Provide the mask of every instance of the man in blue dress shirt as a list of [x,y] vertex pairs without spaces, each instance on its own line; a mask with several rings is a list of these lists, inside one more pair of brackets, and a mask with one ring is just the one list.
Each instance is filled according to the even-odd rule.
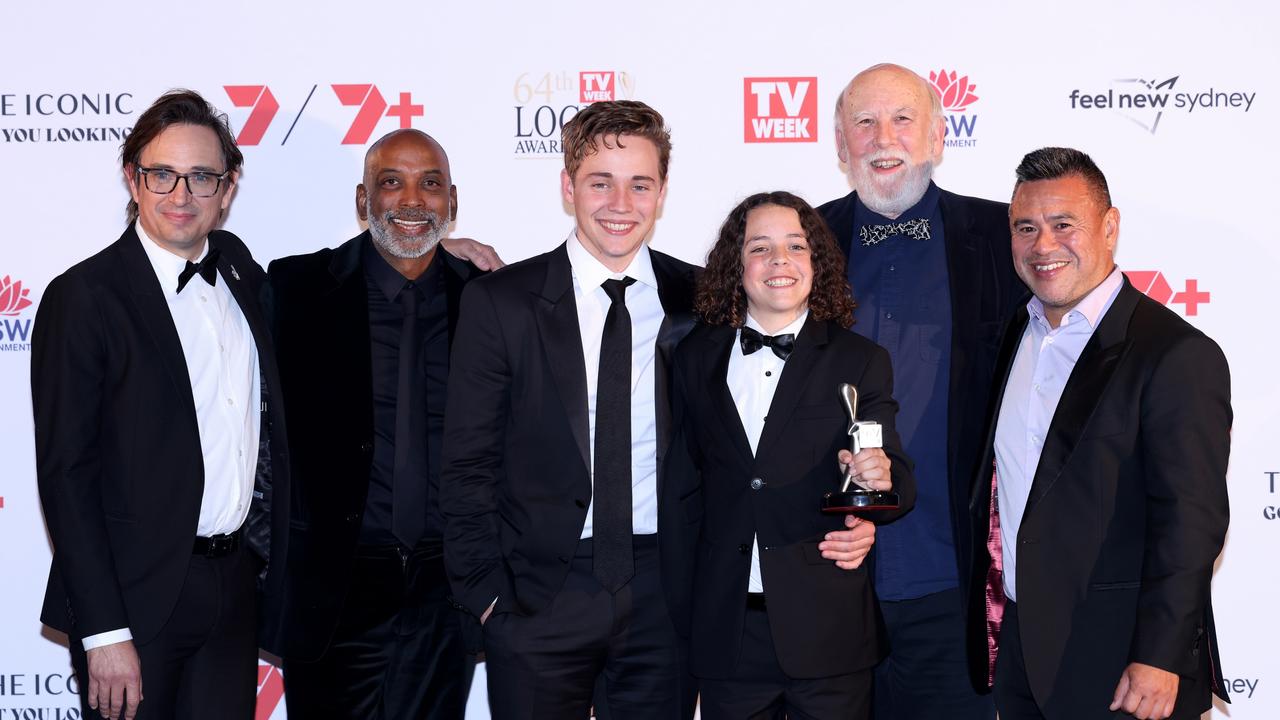
[[889,655],[876,669],[874,715],[882,720],[930,719],[939,717],[990,720],[996,714],[989,698],[978,694],[969,682],[964,647],[964,620],[959,568],[967,565],[968,484],[981,442],[980,431],[1001,324],[1024,291],[1010,260],[1006,204],[952,194],[935,186],[930,177],[942,158],[945,130],[940,99],[930,84],[912,71],[896,65],[875,65],[856,75],[840,93],[836,111],[836,148],[854,191],[819,208],[848,256],[849,279],[857,306],[853,329],[889,350],[900,406],[898,425],[907,454],[914,460],[919,496],[913,512],[878,530],[874,564],[876,588],[887,628]]

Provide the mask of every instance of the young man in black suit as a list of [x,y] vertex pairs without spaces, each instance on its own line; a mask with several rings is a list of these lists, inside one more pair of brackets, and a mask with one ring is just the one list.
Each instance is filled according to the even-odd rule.
[[1226,480],[1232,418],[1228,365],[1218,345],[1177,315],[1133,288],[1113,261],[1121,222],[1102,173],[1086,154],[1068,148],[1044,148],[1028,154],[1019,166],[1010,215],[1014,266],[1035,295],[1014,315],[1001,344],[981,464],[973,483],[970,594],[970,657],[977,684],[994,685],[995,704],[1005,720],[1099,720],[1123,713],[1138,718],[1197,718],[1210,707],[1211,691],[1226,699],[1210,600],[1210,580],[1227,531],[1229,513]]
[[255,580],[270,598],[278,594],[287,537],[289,475],[276,361],[258,296],[267,278],[238,237],[215,229],[232,199],[243,158],[224,119],[197,93],[176,90],[161,97],[140,116],[122,149],[123,172],[130,192],[129,226],[118,241],[51,281],[38,311],[32,346],[32,387],[38,479],[54,554],[41,620],[68,635],[86,719],[93,710],[113,718],[251,718],[254,710],[257,658]]
[[[870,710],[871,668],[882,656],[874,590],[861,561],[872,545],[870,535],[847,557],[834,543],[845,525],[871,530],[871,523],[821,512],[821,498],[841,484],[834,459],[841,455],[868,489],[898,492],[899,507],[878,512],[877,521],[890,521],[911,509],[915,496],[909,461],[902,452],[895,425],[896,408],[889,357],[881,347],[847,330],[854,309],[838,248],[818,213],[800,198],[782,191],[749,196],[728,215],[699,282],[696,305],[703,322],[680,344],[675,357],[673,402],[679,426],[669,459],[668,496],[679,500],[671,514],[686,520],[698,542],[684,560],[690,596],[691,672],[700,679],[702,716],[708,720],[771,717],[866,719]],[[849,420],[837,389],[845,382],[857,387],[859,420],[880,423],[884,449],[869,447],[852,456],[847,449]]]

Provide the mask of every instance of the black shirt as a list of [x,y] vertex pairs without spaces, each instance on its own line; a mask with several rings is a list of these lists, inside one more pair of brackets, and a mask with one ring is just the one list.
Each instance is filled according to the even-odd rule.
[[418,292],[417,334],[422,341],[417,370],[425,376],[425,383],[417,383],[426,396],[414,399],[426,406],[427,436],[421,440],[427,447],[426,476],[421,481],[428,484],[426,507],[421,510],[427,517],[424,541],[440,541],[444,524],[437,507],[446,384],[448,373],[448,307],[442,267],[444,261],[437,255],[417,280],[410,281],[393,268],[377,251],[371,241],[366,241],[362,252],[368,295],[374,424],[374,448],[365,513],[360,535],[361,545],[392,545],[398,543],[392,532],[392,512],[396,425],[396,408],[399,371],[400,339],[404,316],[399,296],[404,292]]

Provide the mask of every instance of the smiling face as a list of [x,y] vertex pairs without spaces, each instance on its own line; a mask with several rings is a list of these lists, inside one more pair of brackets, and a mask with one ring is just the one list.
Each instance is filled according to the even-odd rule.
[[1114,255],[1119,229],[1119,210],[1113,207],[1107,207],[1081,175],[1069,175],[1060,178],[1025,182],[1017,187],[1010,208],[1013,259],[1017,273],[1045,307],[1046,316],[1052,327],[1057,327],[1063,317],[1106,278],[1114,268]]
[[398,131],[381,139],[366,157],[364,182],[357,187],[356,200],[358,216],[367,221],[376,249],[395,266],[400,265],[392,259],[415,260],[428,256],[447,232],[457,208],[456,188],[452,185],[447,157],[437,142],[419,131]]
[[884,66],[865,71],[854,78],[846,90],[837,126],[836,141],[840,160],[846,164],[854,187],[863,203],[875,212],[894,219],[921,199],[928,186],[934,166],[941,162],[944,131],[942,116],[935,113],[931,88],[918,75],[898,66]]
[[562,192],[565,200],[574,210],[577,238],[588,252],[613,272],[622,272],[651,233],[667,188],[660,174],[658,149],[650,139],[630,135],[616,137],[596,137],[596,151],[585,156],[573,177],[562,170]]
[[166,169],[181,173],[204,172],[220,176],[226,169],[224,156],[216,134],[209,128],[196,125],[174,124],[161,131],[140,153],[138,166],[126,165],[125,174],[131,195],[138,207],[138,221],[148,237],[172,253],[194,261],[201,254],[208,233],[217,226],[222,214],[229,206],[237,175],[233,173],[221,182],[216,193],[210,197],[195,197],[190,194],[187,183],[180,180],[170,193],[159,194],[149,191],[137,167]]
[[746,294],[748,313],[768,332],[773,333],[792,323],[807,307],[813,279],[810,245],[796,210],[776,205],[763,205],[748,212],[742,252],[742,285]]

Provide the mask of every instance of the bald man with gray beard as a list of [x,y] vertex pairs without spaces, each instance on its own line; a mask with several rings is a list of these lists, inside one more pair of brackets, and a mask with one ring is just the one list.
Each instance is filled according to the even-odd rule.
[[819,207],[847,256],[850,285],[857,304],[853,329],[889,350],[900,411],[897,422],[905,450],[914,462],[919,496],[911,513],[878,529],[871,563],[888,637],[888,656],[875,670],[873,715],[880,720],[993,720],[994,704],[970,685],[966,660],[961,567],[967,567],[969,483],[982,442],[980,433],[1001,325],[1025,290],[1013,270],[1009,252],[1008,204],[958,195],[938,188],[932,181],[933,170],[942,161],[945,131],[940,99],[928,81],[902,66],[881,64],[860,72],[841,90],[836,109],[836,145],[854,192]]
[[478,624],[452,602],[442,560],[442,525],[437,502],[449,352],[463,285],[482,270],[448,253],[474,254],[485,266],[501,265],[490,248],[471,241],[443,241],[459,205],[445,150],[433,138],[417,130],[398,130],[379,139],[367,152],[362,182],[355,188],[356,213],[369,229],[335,249],[280,259],[270,264],[271,306],[279,354],[293,462],[298,466],[298,490],[291,509],[291,541],[283,608],[279,611],[288,713],[299,718],[464,718],[478,642]]

